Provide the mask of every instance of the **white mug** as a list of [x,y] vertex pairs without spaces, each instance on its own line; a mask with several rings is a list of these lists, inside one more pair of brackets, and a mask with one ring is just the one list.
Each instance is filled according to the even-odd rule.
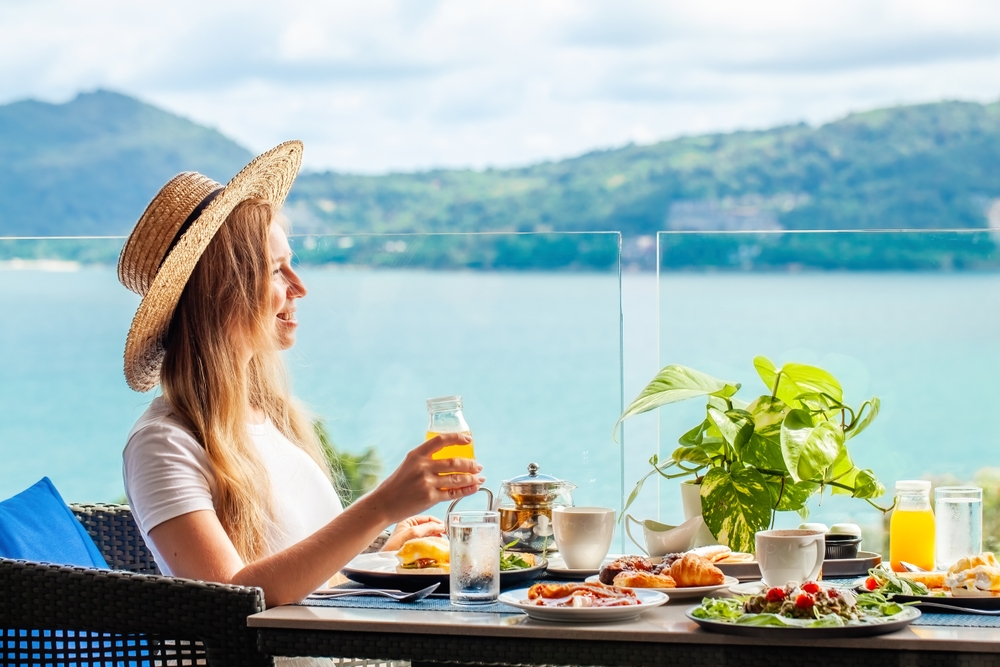
[[825,535],[819,531],[798,529],[800,530],[770,530],[757,532],[755,536],[756,548],[756,556],[764,584],[771,587],[782,586],[789,582],[802,583],[809,580],[816,580],[820,575],[825,555]]
[[594,507],[556,507],[552,512],[555,541],[564,562],[569,569],[599,569],[608,552],[615,530],[615,510],[610,508]]

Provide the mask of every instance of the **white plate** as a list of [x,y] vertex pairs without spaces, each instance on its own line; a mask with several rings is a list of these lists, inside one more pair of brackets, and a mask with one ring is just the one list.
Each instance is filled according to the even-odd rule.
[[728,590],[732,593],[738,595],[756,595],[765,591],[767,587],[762,581],[753,581],[749,582],[740,583],[730,586]]
[[[582,579],[591,575],[595,575],[599,573],[601,568],[591,569],[578,569],[568,568],[560,556],[556,555],[549,558],[546,571],[548,575],[556,578],[577,579]],[[610,563],[616,558],[609,556],[602,561],[601,567]]]
[[[658,588],[629,588],[637,593],[641,591],[657,591],[669,594],[672,599],[684,599],[701,596],[723,588],[731,587],[739,583],[735,577],[726,576],[722,584],[708,586],[692,587]],[[599,576],[592,576],[584,580],[588,583],[599,583]]]
[[527,604],[522,601],[527,599],[528,589],[524,588],[500,594],[499,601],[522,610],[532,619],[561,622],[606,622],[626,620],[635,618],[649,609],[662,605],[668,601],[668,595],[654,591],[636,590],[635,594],[642,604],[636,605],[609,607],[556,607]]

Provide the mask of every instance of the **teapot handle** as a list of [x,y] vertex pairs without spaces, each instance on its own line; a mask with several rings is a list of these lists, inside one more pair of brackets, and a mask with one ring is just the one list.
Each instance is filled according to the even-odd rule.
[[[487,511],[494,511],[494,496],[491,490],[485,487],[480,487],[477,492],[485,492],[488,497]],[[455,506],[465,497],[460,497],[451,502],[447,508],[446,517],[451,514]]]

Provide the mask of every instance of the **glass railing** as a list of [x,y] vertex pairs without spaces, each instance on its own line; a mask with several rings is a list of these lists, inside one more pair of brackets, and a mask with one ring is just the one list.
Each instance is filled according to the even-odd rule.
[[[621,410],[622,391],[619,233],[579,234],[469,234],[368,236],[295,236],[291,240],[308,293],[299,306],[298,344],[286,354],[296,393],[315,413],[338,449],[357,454],[373,448],[383,463],[382,476],[394,469],[406,451],[422,441],[427,419],[425,399],[460,393],[490,489],[498,492],[501,481],[525,473],[530,462],[539,463],[542,472],[577,483],[576,503],[620,508],[622,489],[622,450],[611,440],[611,428]],[[118,283],[114,266],[123,240],[119,239],[0,239],[0,297],[5,314],[0,323],[0,421],[0,497],[7,497],[47,474],[70,501],[114,501],[122,496],[121,453],[129,429],[153,396],[130,392],[122,376],[122,348],[138,298]]]
[[[999,463],[992,395],[1000,369],[1000,257],[993,232],[971,231],[710,233],[661,232],[657,239],[658,365],[682,364],[743,385],[737,396],[749,401],[766,391],[751,362],[756,355],[765,355],[776,363],[797,362],[819,366],[831,372],[843,385],[845,402],[855,407],[873,395],[881,399],[881,413],[865,432],[847,444],[859,468],[871,468],[888,489],[884,504],[890,504],[895,480],[931,477],[941,482],[987,480],[992,472],[983,469]],[[645,462],[653,453],[669,458],[682,434],[705,418],[705,400],[697,399],[661,408],[655,415],[635,418],[626,455],[626,488],[648,468]],[[880,550],[883,515],[863,501],[827,494],[810,502],[811,519],[829,524],[848,521],[863,525],[868,547]],[[683,519],[676,480],[647,485],[636,504],[634,514],[674,523]],[[796,526],[801,520],[796,513],[779,513],[778,527]]]

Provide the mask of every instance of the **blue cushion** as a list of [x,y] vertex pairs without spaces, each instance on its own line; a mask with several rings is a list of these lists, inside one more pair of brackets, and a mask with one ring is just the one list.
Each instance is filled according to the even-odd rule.
[[109,569],[107,563],[90,536],[66,504],[49,479],[45,477],[26,490],[0,503],[0,557],[45,562],[62,565],[73,565]]

